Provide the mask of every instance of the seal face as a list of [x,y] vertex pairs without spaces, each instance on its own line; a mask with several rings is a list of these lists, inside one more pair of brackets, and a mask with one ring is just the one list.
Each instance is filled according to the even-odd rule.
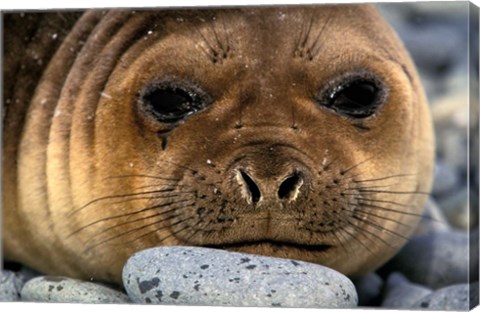
[[[322,264],[349,275],[360,275],[377,268],[405,244],[418,221],[431,184],[433,145],[432,129],[426,101],[412,62],[398,39],[371,6],[327,6],[193,10],[127,11],[89,11],[81,15],[53,52],[45,52],[46,64],[33,92],[19,83],[8,89],[7,99],[23,96],[28,99],[28,110],[16,111],[14,103],[7,108],[4,130],[4,195],[5,219],[4,243],[7,258],[23,262],[48,273],[119,282],[121,270],[127,258],[138,250],[161,245],[198,245],[303,260]],[[22,55],[13,48],[6,53],[8,65],[22,59]],[[43,46],[33,39],[27,48]],[[19,71],[17,82],[29,75]]]

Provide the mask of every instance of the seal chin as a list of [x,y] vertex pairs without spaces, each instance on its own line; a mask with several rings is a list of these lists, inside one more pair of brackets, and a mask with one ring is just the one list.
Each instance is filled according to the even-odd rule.
[[239,252],[269,256],[287,258],[308,261],[312,261],[312,258],[318,260],[321,255],[331,251],[331,249],[335,247],[331,245],[305,245],[282,241],[268,240],[260,240],[256,241],[240,242],[235,243],[218,245],[209,245],[204,247],[219,249],[222,249]]

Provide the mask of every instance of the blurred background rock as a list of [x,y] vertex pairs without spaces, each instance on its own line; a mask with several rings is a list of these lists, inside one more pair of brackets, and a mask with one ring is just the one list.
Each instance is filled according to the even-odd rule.
[[[452,226],[461,229],[470,229],[478,226],[478,53],[478,23],[477,27],[477,35],[472,35],[473,42],[469,45],[469,2],[425,2],[421,3],[378,3],[377,7],[394,28],[413,58],[422,80],[431,107],[436,137],[436,156],[435,177],[432,196],[443,212]],[[471,151],[477,150],[476,155],[468,165],[468,141],[469,125],[471,135],[477,134],[476,138],[471,136]],[[470,101],[470,88],[477,85],[477,99]],[[470,212],[468,202],[468,179],[471,183],[470,193],[472,202]],[[472,45],[471,55],[476,55],[475,61],[469,64],[469,46]]]
[[[478,15],[478,8],[467,2],[441,2],[417,3],[379,3],[375,5],[396,31],[413,57],[425,88],[431,108],[436,138],[436,163],[433,189],[418,229],[402,250],[390,261],[377,271],[354,281],[361,306],[379,306],[396,309],[408,309],[467,310],[478,303],[478,183],[479,179],[478,154],[479,143],[478,138],[479,125],[478,116],[478,19],[469,25],[469,14],[475,9]],[[0,273],[0,301],[12,301],[26,299],[20,294],[24,284],[38,279],[32,278],[40,274],[17,264]],[[47,297],[34,293],[38,301],[49,301]],[[72,286],[76,292],[81,286]]]
[[[417,231],[402,250],[390,261],[376,272],[382,279],[384,286],[376,298],[370,295],[368,303],[360,297],[360,302],[368,306],[382,305],[387,308],[425,308],[446,310],[471,308],[478,303],[478,236],[479,202],[478,183],[479,179],[478,148],[479,115],[478,92],[479,85],[478,8],[467,2],[442,2],[416,3],[377,3],[377,7],[401,38],[416,64],[430,104],[436,137],[436,159],[433,189],[423,218]],[[371,287],[378,289],[378,282]],[[431,290],[431,295],[423,296]]]

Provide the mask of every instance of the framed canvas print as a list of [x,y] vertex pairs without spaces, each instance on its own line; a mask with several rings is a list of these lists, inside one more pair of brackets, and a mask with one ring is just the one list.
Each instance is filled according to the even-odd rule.
[[478,240],[479,8],[469,1],[445,2],[356,3],[151,7],[71,9],[2,10],[2,268],[0,280],[0,301],[245,307],[426,309],[431,310],[468,310],[478,305]]

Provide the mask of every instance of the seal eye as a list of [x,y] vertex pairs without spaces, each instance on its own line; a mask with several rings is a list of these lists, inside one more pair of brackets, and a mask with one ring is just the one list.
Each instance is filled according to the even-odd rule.
[[376,79],[372,78],[358,76],[356,77],[347,77],[338,83],[334,83],[333,87],[327,88],[327,91],[321,94],[319,104],[340,114],[351,118],[362,119],[373,115],[384,101],[385,97],[385,89],[381,83]]
[[195,88],[169,84],[158,84],[148,88],[141,97],[141,102],[145,111],[161,122],[168,123],[174,123],[179,121],[194,113],[199,111],[206,107],[208,101],[203,93]]

